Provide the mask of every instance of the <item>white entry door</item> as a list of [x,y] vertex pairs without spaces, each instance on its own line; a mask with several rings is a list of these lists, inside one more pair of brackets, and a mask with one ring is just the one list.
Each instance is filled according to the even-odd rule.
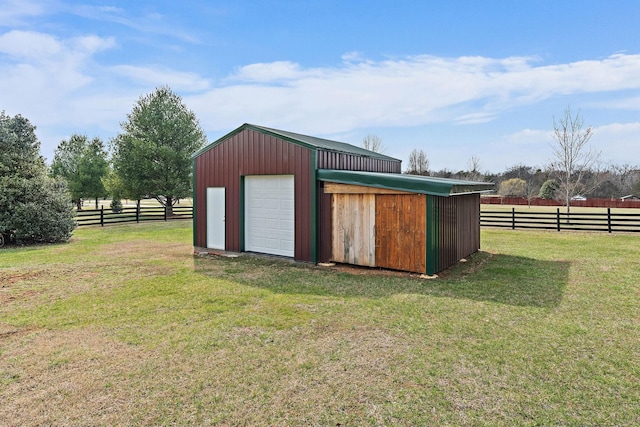
[[290,257],[294,257],[294,241],[295,227],[294,212],[295,208],[294,199],[294,175],[267,175],[263,176],[245,176],[245,250],[250,251]]
[[225,250],[225,187],[208,187],[206,192],[207,216],[207,248],[218,249]]

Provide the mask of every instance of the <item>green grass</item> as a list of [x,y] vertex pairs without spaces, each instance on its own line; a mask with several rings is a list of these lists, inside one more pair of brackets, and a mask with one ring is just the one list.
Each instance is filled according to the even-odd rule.
[[432,281],[413,275],[355,268],[324,268],[272,258],[193,256],[189,221],[80,228],[68,245],[0,249],[0,418],[7,425],[398,425],[640,425],[640,275],[640,236],[483,229],[481,252]]

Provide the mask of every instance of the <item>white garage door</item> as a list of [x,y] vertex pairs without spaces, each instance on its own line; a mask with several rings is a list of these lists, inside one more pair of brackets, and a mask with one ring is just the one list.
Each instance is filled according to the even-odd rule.
[[292,257],[294,256],[294,175],[273,175],[271,176],[245,176],[245,250],[250,251]]

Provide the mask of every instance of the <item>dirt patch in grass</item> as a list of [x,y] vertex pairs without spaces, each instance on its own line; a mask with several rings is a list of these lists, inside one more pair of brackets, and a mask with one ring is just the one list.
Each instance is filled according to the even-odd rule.
[[3,275],[2,280],[2,288],[8,287],[13,284],[19,282],[28,280],[32,280],[43,273],[39,271],[34,271],[24,272],[20,271],[14,272],[4,270],[2,274]]
[[176,256],[186,258],[190,256],[190,252],[185,250],[185,245],[181,243],[163,243],[159,244],[158,242],[143,240],[132,240],[128,241],[105,244],[101,246],[99,253],[119,258],[127,258],[144,256],[148,258],[154,258],[175,259]]
[[39,279],[45,272],[44,270],[26,271],[12,271],[9,269],[5,269],[2,272],[2,282],[0,288],[0,307],[6,308],[9,304],[26,300],[30,300],[40,293],[29,284]]
[[0,323],[0,344],[5,340],[11,339],[15,339],[18,337],[23,336],[32,332],[38,330],[38,328],[32,327],[18,327],[8,324],[4,323]]

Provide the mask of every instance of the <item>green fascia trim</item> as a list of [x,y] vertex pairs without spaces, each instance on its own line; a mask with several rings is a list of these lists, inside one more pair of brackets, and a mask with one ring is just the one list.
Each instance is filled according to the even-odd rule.
[[434,201],[434,196],[426,195],[427,198],[426,203],[426,229],[427,237],[426,241],[427,246],[426,251],[426,275],[432,275],[436,273],[436,269],[438,257],[438,219],[436,214],[437,210]]
[[239,221],[239,251],[244,253],[245,249],[245,176],[240,176],[240,196],[239,205],[240,203],[239,212],[240,216]]
[[311,262],[317,263],[317,219],[318,215],[317,211],[318,207],[317,194],[317,158],[316,151],[312,151],[311,160],[311,198],[311,243]]
[[320,180],[345,184],[365,186],[445,197],[456,195],[485,192],[494,190],[494,183],[466,181],[432,177],[402,174],[371,172],[319,169],[317,175]]
[[367,157],[377,158],[390,161],[401,162],[401,160],[387,156],[345,143],[280,130],[279,130],[246,123],[197,151],[191,156],[194,158],[209,150],[235,135],[247,129],[253,130],[257,132],[279,138],[314,151],[319,149],[323,149]]
[[196,162],[195,158],[192,158],[192,224],[193,244],[195,248],[197,241],[197,229],[196,214],[197,216],[196,209],[196,177],[195,168]]

